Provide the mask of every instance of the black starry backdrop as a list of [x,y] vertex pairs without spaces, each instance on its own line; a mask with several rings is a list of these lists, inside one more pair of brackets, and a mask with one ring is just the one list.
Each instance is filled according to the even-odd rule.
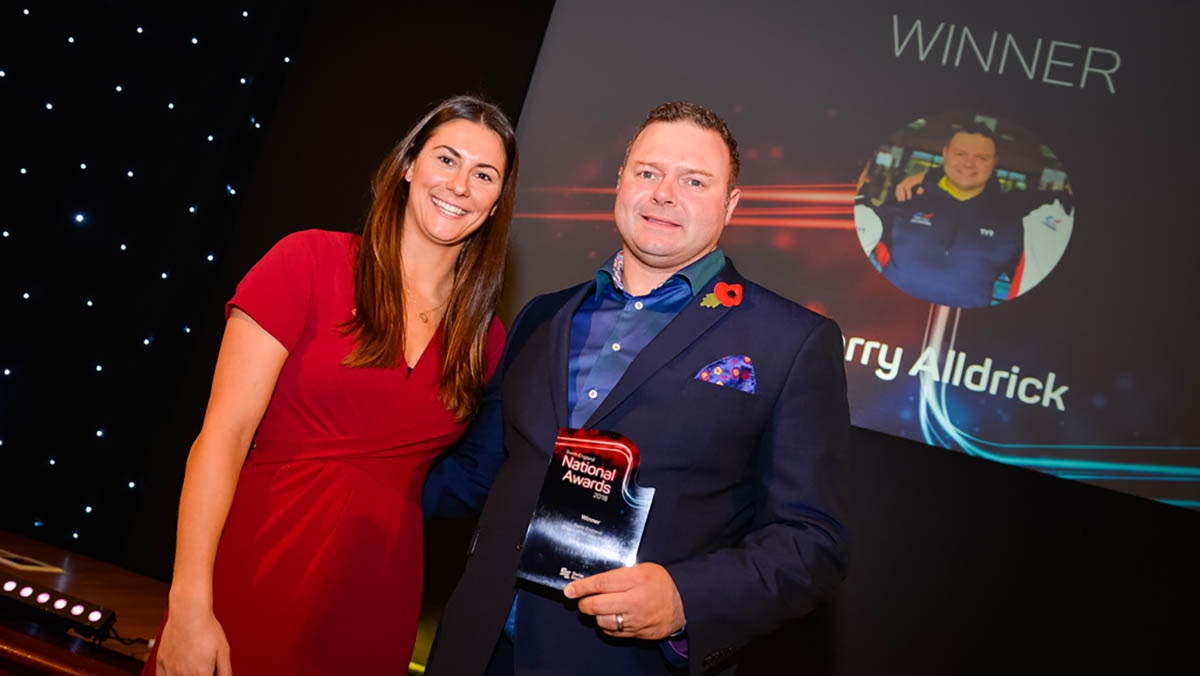
[[151,448],[177,394],[180,366],[193,352],[197,317],[223,301],[215,282],[235,224],[241,186],[247,181],[291,62],[291,54],[308,8],[308,2],[179,3],[33,2],[4,4],[0,11],[0,99],[7,122],[0,144],[0,528],[107,560],[116,558],[136,510],[148,508],[143,496],[151,454],[180,450]]

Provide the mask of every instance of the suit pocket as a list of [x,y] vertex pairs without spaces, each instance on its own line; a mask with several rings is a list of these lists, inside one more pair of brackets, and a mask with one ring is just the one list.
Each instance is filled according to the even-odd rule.
[[732,413],[743,413],[753,408],[761,400],[758,395],[704,381],[691,379],[684,384],[680,397],[688,417],[707,415],[720,415]]
[[771,403],[766,397],[704,382],[690,379],[681,384],[675,407],[665,431],[675,452],[665,454],[661,461],[661,470],[691,472],[697,463],[705,466],[705,473],[714,476],[736,476],[746,461],[746,454],[754,448],[771,412]]

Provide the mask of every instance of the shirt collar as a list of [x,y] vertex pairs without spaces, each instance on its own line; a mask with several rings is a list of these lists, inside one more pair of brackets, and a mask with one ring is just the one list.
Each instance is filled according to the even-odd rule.
[[[659,288],[668,284],[675,280],[680,280],[688,284],[693,295],[699,294],[725,265],[726,259],[721,248],[718,248],[670,276]],[[595,277],[597,298],[610,286],[620,292],[624,292],[623,279],[624,249],[618,251],[599,268]]]
[[995,175],[989,178],[981,192],[969,198],[963,198],[953,187],[950,183],[947,176],[943,175],[937,182],[937,187],[947,193],[957,201],[963,202],[978,197],[988,190],[993,180],[995,180]]

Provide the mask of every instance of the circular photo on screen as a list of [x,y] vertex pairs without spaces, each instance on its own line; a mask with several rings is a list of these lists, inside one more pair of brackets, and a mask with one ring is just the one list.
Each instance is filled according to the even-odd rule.
[[860,175],[854,213],[857,234],[870,263],[896,287],[914,297],[939,305],[963,308],[989,307],[1015,299],[1044,281],[1062,257],[1072,233],[1075,211],[1068,175],[1054,152],[1013,121],[975,112],[953,112],[914,120],[880,144]]

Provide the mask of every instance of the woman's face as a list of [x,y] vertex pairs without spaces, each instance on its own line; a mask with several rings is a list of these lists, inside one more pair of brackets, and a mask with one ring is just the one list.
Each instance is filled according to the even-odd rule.
[[447,246],[460,245],[485,222],[494,210],[502,188],[506,167],[506,153],[501,137],[489,128],[470,120],[456,119],[444,123],[435,129],[406,173],[404,178],[411,184],[404,219],[405,234],[424,237],[432,242]]

